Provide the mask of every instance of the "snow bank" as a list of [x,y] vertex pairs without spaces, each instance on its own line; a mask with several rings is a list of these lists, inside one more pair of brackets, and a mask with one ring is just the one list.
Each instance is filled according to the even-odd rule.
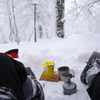
[[31,67],[37,78],[38,81],[44,69],[42,65],[42,63],[48,61],[52,61],[56,63],[54,70],[57,71],[59,67],[63,66],[63,65],[67,66],[75,71],[75,77],[71,80],[77,84],[77,93],[70,95],[64,95],[62,85],[65,83],[60,81],[58,82],[40,81],[41,85],[42,84],[44,91],[46,100],[90,100],[90,99],[86,91],[87,86],[81,83],[80,80],[80,75],[82,71],[86,64],[86,62],[89,58],[93,51],[97,51],[100,52],[100,45],[99,47],[100,39],[100,35],[95,35],[85,34],[83,35],[73,35],[66,38],[62,39],[53,38],[49,40],[38,40],[38,42],[37,43],[31,42],[24,42],[19,44],[21,45],[12,44],[0,45],[1,51],[2,52],[4,52],[10,49],[17,48],[19,49],[19,58],[16,60],[23,62],[26,67]]

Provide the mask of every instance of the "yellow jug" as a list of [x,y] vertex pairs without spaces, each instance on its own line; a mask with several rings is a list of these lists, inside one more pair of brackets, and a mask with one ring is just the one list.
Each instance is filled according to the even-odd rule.
[[44,74],[46,78],[52,78],[54,73],[54,67],[55,63],[53,62],[45,62],[44,64],[43,62],[44,70]]

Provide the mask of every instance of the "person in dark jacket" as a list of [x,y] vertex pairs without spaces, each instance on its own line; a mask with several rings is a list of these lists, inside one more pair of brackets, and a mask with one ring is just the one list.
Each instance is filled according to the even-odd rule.
[[[12,89],[11,90],[14,95],[16,99],[17,97],[17,100],[25,100],[25,96],[23,90],[23,86],[24,84],[27,80],[27,75],[24,65],[20,62],[19,62],[8,56],[6,54],[0,53],[0,87],[4,87],[8,89]],[[30,84],[30,83],[31,82],[27,83]]]
[[20,62],[12,58],[12,56],[8,56],[10,55],[4,53],[0,53],[0,100],[44,100],[44,93],[41,85],[36,79],[34,73],[32,74],[31,75],[32,71],[27,67],[26,69],[23,64],[23,63]]
[[81,74],[81,77],[80,78],[82,83],[88,85],[89,87],[88,86],[87,91],[91,99],[92,100],[100,100],[100,53],[98,52],[93,52],[93,53],[89,59],[86,66],[83,70]]

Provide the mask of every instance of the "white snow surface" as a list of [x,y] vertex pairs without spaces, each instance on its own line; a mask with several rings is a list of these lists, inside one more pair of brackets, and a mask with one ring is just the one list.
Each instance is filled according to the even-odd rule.
[[[5,52],[11,49],[19,48],[19,58],[15,60],[17,60],[21,61],[25,66],[26,67],[31,67],[32,70],[35,74],[37,79],[41,84],[43,87],[43,88],[45,95],[45,100],[90,100],[86,90],[89,87],[80,82],[80,75],[83,69],[86,65],[86,63],[94,50],[100,52],[100,34],[75,34],[77,35],[72,35],[67,37],[63,39],[54,37],[55,38],[42,40],[43,39],[38,39],[38,42],[22,42],[18,45],[14,43],[15,44],[10,43],[8,44],[4,44],[0,45],[0,50],[1,52]],[[70,80],[75,83],[76,83],[77,87],[77,92],[71,95],[64,95],[63,92],[63,86],[64,82],[62,81],[56,82],[44,81],[40,81],[39,79],[41,75],[44,70],[42,63],[47,62],[50,61],[51,61],[55,63],[54,71],[58,71],[58,68],[62,66],[67,66],[71,69],[73,69],[75,73],[75,77],[74,77]]]

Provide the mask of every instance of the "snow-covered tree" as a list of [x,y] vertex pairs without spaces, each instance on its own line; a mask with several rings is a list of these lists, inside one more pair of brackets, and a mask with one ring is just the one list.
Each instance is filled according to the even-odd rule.
[[50,38],[56,35],[55,33],[56,33],[55,29],[56,31],[56,0],[39,0],[37,3],[37,33],[38,37],[45,38]]
[[[77,34],[83,34],[87,33],[92,34],[99,33],[100,31],[100,29],[98,27],[100,24],[99,25],[100,16],[99,11],[100,13],[100,0],[73,0],[69,1],[71,0],[66,0],[66,6],[65,21],[66,19],[65,25],[66,29],[65,27],[66,35]],[[70,5],[72,6],[69,6]]]
[[56,6],[57,10],[57,16],[56,27],[57,25],[56,33],[58,37],[64,38],[64,16],[65,4],[65,0],[57,0]]

